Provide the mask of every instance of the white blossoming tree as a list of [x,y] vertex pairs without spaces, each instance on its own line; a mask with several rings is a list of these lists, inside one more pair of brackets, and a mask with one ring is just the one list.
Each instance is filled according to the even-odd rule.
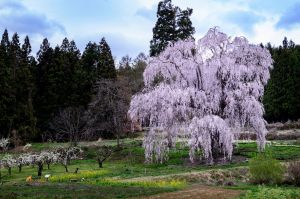
[[40,154],[40,156],[42,156],[44,160],[44,161],[47,165],[47,169],[50,170],[50,164],[55,163],[57,163],[58,162],[59,154],[55,153],[51,151],[42,151]]
[[15,157],[16,165],[16,167],[17,165],[19,169],[19,173],[22,172],[22,167],[26,165],[30,165],[32,163],[31,154],[20,154],[19,156]]
[[41,153],[37,154],[24,154],[24,159],[26,163],[26,165],[36,165],[38,170],[37,171],[37,176],[41,177],[44,169],[44,164],[46,164],[48,165],[48,169],[50,169],[50,164],[53,163],[57,163],[59,156],[61,155],[53,152],[47,151],[42,151]]
[[8,175],[11,176],[11,170],[16,164],[16,160],[13,158],[14,157],[8,154],[6,154],[2,159],[1,164],[2,166],[8,169]]
[[6,151],[8,149],[9,143],[10,143],[9,138],[1,138],[0,141],[0,148],[4,151]]
[[79,158],[79,156],[84,152],[78,147],[72,147],[66,148],[60,147],[56,149],[55,154],[57,155],[56,160],[60,163],[65,167],[65,171],[68,172],[68,166],[71,160]]
[[189,138],[190,154],[190,159],[194,161],[196,151],[202,151],[202,156],[211,164],[217,154],[224,154],[225,158],[231,159],[233,148],[233,140],[242,128],[253,128],[256,133],[259,150],[264,150],[266,130],[263,116],[264,110],[261,102],[265,86],[269,78],[269,71],[272,66],[272,59],[268,50],[258,45],[249,44],[247,40],[243,37],[232,38],[221,32],[217,28],[213,28],[196,44],[194,40],[179,41],[174,44],[170,44],[161,54],[148,60],[148,64],[144,72],[145,89],[133,97],[130,105],[129,114],[132,119],[151,127],[144,140],[145,153],[146,161],[156,161],[161,162],[165,160],[169,147],[173,145],[176,138],[184,136]]
[[31,154],[26,157],[28,158],[31,165],[37,165],[37,176],[40,177],[42,176],[43,168],[43,166],[45,162],[45,157],[40,154]]

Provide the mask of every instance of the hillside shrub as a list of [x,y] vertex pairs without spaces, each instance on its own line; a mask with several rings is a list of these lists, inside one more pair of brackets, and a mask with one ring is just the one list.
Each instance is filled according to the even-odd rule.
[[277,184],[281,182],[283,178],[284,170],[284,168],[277,159],[273,159],[271,155],[266,153],[260,153],[255,157],[250,160],[249,164],[251,180],[253,183],[262,184]]
[[289,164],[288,169],[288,174],[292,181],[294,185],[299,186],[300,186],[300,162],[298,161],[299,162],[294,162]]

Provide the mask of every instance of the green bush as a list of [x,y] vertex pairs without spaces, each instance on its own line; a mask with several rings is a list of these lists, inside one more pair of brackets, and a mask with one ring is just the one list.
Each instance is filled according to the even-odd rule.
[[280,163],[278,160],[272,158],[270,154],[262,153],[260,153],[255,157],[250,160],[249,165],[251,178],[252,182],[260,184],[277,184],[281,182],[283,177],[284,172],[284,168]]
[[240,197],[243,199],[299,199],[300,195],[300,191],[295,189],[291,189],[275,188],[268,188],[261,186],[260,186],[257,191],[248,191],[244,197]]

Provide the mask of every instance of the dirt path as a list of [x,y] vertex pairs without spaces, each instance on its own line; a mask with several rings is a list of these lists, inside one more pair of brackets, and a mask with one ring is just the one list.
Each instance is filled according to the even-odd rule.
[[230,199],[237,198],[244,191],[225,189],[220,187],[216,187],[200,185],[194,185],[186,189],[174,192],[164,193],[147,197],[144,197],[144,199]]

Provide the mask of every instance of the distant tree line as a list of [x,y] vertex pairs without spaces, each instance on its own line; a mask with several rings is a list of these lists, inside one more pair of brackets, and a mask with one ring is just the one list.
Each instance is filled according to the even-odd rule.
[[[115,110],[115,107],[109,106],[110,100],[100,103],[94,101],[100,101],[116,95],[116,87],[129,88],[126,96],[120,92],[121,98],[127,97],[126,104],[130,102],[131,92],[136,92],[141,89],[143,84],[141,78],[135,78],[136,76],[140,77],[145,65],[145,55],[140,54],[132,65],[131,63],[126,73],[120,72],[116,69],[113,57],[109,46],[103,37],[99,43],[88,42],[83,53],[81,54],[74,41],[69,41],[66,37],[62,42],[61,46],[51,47],[49,41],[45,38],[42,43],[35,59],[31,54],[31,45],[27,35],[21,45],[19,36],[16,32],[11,39],[6,29],[2,36],[0,49],[0,137],[10,137],[21,142],[25,142],[37,140],[41,140],[44,135],[53,135],[56,133],[71,132],[70,139],[78,139],[76,133],[87,131],[96,134],[106,129],[104,128],[93,129],[94,124],[88,123],[91,119],[97,117],[96,113],[92,115],[93,111],[97,110],[102,113],[101,120],[106,120],[106,126],[109,126],[108,131],[111,131],[111,125],[109,125],[112,118],[111,112],[105,109],[108,107]],[[114,92],[102,92],[101,86],[105,86],[109,81],[109,88]],[[130,83],[131,80],[138,81],[138,85]],[[120,100],[116,96],[113,100]],[[101,103],[101,107],[94,106]],[[61,139],[67,139],[63,135]],[[126,117],[126,114],[121,116]]]
[[263,101],[265,109],[265,119],[270,122],[293,120],[296,120],[300,118],[300,45],[296,45],[292,40],[288,41],[289,40],[285,37],[282,43],[279,47],[272,47],[269,42],[266,46],[272,55],[274,62],[274,67],[271,73],[271,77],[265,89]]

